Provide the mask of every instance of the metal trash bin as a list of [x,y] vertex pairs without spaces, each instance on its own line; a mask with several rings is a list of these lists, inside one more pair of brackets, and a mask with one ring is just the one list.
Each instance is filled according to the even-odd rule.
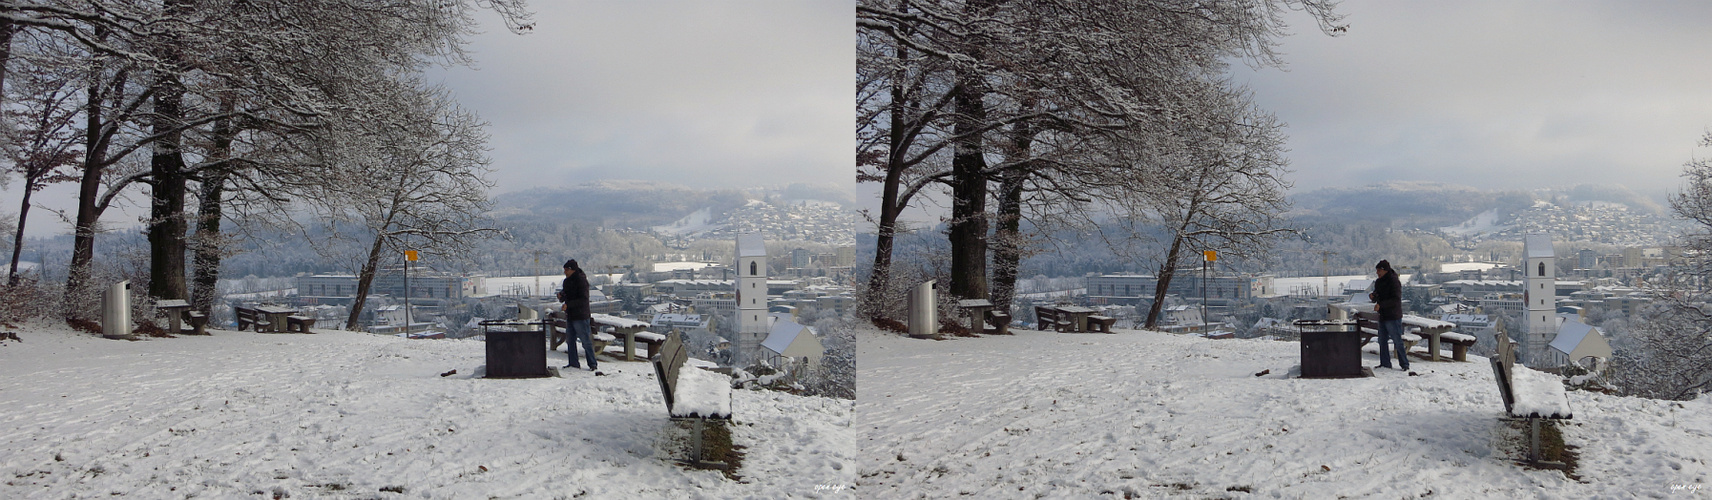
[[1302,320],[1294,323],[1300,332],[1300,354],[1301,362],[1300,377],[1305,378],[1346,378],[1372,376],[1361,364],[1361,336],[1356,321]]
[[545,324],[540,321],[490,320],[479,322],[485,336],[486,366],[486,378],[531,378],[551,376],[546,359]]
[[929,280],[911,289],[908,299],[909,309],[909,333],[912,337],[923,338],[936,337],[939,333],[939,327],[937,315],[937,308],[936,286],[934,280]]
[[102,298],[102,325],[104,337],[111,339],[124,339],[132,337],[131,305],[129,292],[130,284],[127,279],[113,284],[104,291]]

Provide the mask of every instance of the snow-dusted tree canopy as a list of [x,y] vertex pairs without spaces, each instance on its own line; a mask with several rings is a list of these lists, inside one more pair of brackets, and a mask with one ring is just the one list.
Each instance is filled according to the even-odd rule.
[[[1274,137],[1276,127],[1223,79],[1228,59],[1241,58],[1262,66],[1279,64],[1273,41],[1283,30],[1282,10],[1295,7],[1310,12],[1328,34],[1343,30],[1330,3],[1258,1],[1192,2],[1114,0],[1070,3],[985,0],[930,2],[876,0],[858,2],[858,181],[881,183],[881,204],[875,219],[879,241],[869,290],[881,290],[889,276],[892,240],[898,235],[898,215],[926,189],[950,189],[951,294],[985,298],[993,290],[1007,303],[1015,278],[1015,266],[1028,241],[1018,223],[1024,216],[1043,223],[1117,194],[1129,198],[1181,189],[1140,173],[1170,157],[1193,158],[1184,145],[1220,133],[1208,127],[1263,126]],[[988,286],[988,241],[994,242],[995,285]],[[1251,147],[1277,147],[1275,141],[1245,141]],[[1146,191],[1134,190],[1139,179],[1154,179]],[[1230,148],[1238,134],[1228,132],[1220,147]],[[988,198],[997,198],[997,210],[987,210]]]
[[[177,0],[0,1],[0,76],[23,71],[26,82],[59,81],[72,91],[35,115],[74,117],[57,132],[12,119],[11,128],[34,127],[54,141],[11,156],[37,156],[59,150],[73,153],[81,190],[75,225],[76,242],[67,291],[69,311],[90,310],[82,304],[93,258],[93,237],[103,211],[139,183],[149,187],[150,295],[159,298],[187,298],[185,250],[196,250],[197,304],[205,309],[225,241],[220,221],[286,221],[290,201],[314,195],[327,183],[347,177],[353,163],[332,153],[350,151],[351,131],[384,129],[434,135],[413,122],[423,115],[403,112],[393,101],[401,94],[433,93],[412,76],[429,64],[461,64],[470,61],[461,46],[476,26],[472,14],[481,8],[499,12],[514,33],[532,29],[524,0],[269,0],[236,2]],[[364,167],[385,173],[401,164],[369,162]],[[21,102],[23,86],[13,86],[6,103]],[[200,200],[195,215],[188,212],[187,199]],[[187,236],[193,219],[197,225],[194,239]]]

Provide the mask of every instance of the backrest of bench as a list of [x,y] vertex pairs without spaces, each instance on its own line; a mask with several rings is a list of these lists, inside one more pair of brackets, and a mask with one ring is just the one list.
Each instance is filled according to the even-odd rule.
[[1515,399],[1513,390],[1511,373],[1513,369],[1514,346],[1505,335],[1501,334],[1497,339],[1498,351],[1493,357],[1489,358],[1501,394],[1501,398],[1505,406],[1506,412],[1510,412],[1514,405]]
[[1056,310],[1039,306],[1036,306],[1035,310],[1037,318],[1037,323],[1056,323],[1058,319]]
[[683,344],[677,332],[673,332],[668,335],[659,352],[653,361],[657,377],[660,383],[665,401],[669,410],[675,406],[674,396],[679,374],[688,357],[688,350]]

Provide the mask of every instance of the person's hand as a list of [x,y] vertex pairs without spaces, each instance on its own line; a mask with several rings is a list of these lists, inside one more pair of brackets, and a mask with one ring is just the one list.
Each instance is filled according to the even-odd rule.
[[1377,312],[1380,310],[1380,306],[1377,304],[1376,304],[1373,309],[1376,313]]

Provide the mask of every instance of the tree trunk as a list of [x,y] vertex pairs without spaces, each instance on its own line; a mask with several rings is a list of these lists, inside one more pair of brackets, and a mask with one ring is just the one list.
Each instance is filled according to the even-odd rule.
[[[1028,161],[1032,154],[1032,146],[1035,130],[1028,122],[1024,121],[1013,126],[1007,155],[1017,166],[1001,174],[999,204],[996,215],[997,225],[994,236],[992,300],[998,311],[1010,313],[1024,248],[1020,225],[1022,217],[1022,195],[1031,165]],[[1022,109],[1033,110],[1036,102],[1030,99],[1022,103]]]
[[[86,319],[92,315],[96,305],[88,288],[92,277],[94,238],[99,220],[104,209],[97,201],[100,194],[107,144],[104,134],[104,112],[107,100],[103,85],[105,69],[98,59],[91,69],[88,84],[88,101],[85,112],[85,154],[82,167],[83,175],[80,181],[78,208],[74,225],[74,241],[72,258],[68,268],[68,275],[64,304],[64,316],[69,319]],[[114,89],[123,89],[122,84]]]
[[1023,170],[1013,170],[1002,175],[997,213],[997,224],[994,237],[992,300],[998,311],[1009,313],[1013,302],[1023,249],[1022,235],[1020,231],[1022,194],[1027,172]]
[[37,179],[26,174],[24,189],[22,193],[22,198],[15,237],[14,246],[10,262],[8,286],[17,286],[19,279],[18,270],[28,212],[30,207],[31,196],[36,189],[36,183]]
[[210,315],[216,298],[221,260],[221,224],[223,216],[223,194],[226,172],[216,171],[204,176],[201,186],[196,230],[194,238],[192,309]]
[[967,70],[960,70],[962,87],[954,101],[957,112],[954,122],[954,134],[960,136],[955,142],[952,164],[952,211],[948,234],[951,256],[951,273],[950,294],[965,299],[987,298],[987,237],[988,229],[986,208],[987,188],[986,165],[980,131],[987,117],[982,99],[984,92],[978,76]]
[[[958,90],[953,100],[955,111],[953,133],[957,138],[954,144],[952,164],[952,217],[948,233],[951,255],[951,294],[964,299],[988,298],[987,253],[988,226],[986,209],[987,183],[986,167],[981,130],[987,125],[987,115],[983,100],[987,90],[980,68],[967,65],[957,70]],[[984,18],[996,10],[997,0],[972,0],[965,5],[964,12],[972,19]],[[983,60],[982,50],[983,40],[968,40],[970,57],[977,61]]]
[[[157,299],[188,299],[188,292],[185,279],[186,223],[184,213],[187,190],[180,132],[184,117],[183,102],[185,90],[176,72],[180,68],[181,56],[176,38],[168,35],[161,59],[165,69],[156,78],[154,85],[152,132],[161,137],[152,144],[151,169],[151,216],[147,230],[150,247],[150,295]],[[169,12],[183,12],[188,9],[183,0],[167,0],[164,8]]]
[[[210,169],[201,179],[197,224],[194,240],[192,308],[206,315],[211,315],[213,304],[218,293],[217,286],[221,261],[221,225],[223,217],[223,189],[230,168],[224,165]],[[213,129],[213,145],[207,156],[210,161],[222,161],[230,158],[234,132],[229,118],[215,121]],[[221,113],[230,113],[235,106],[230,97],[221,101]]]
[[356,295],[352,303],[345,329],[351,331],[358,331],[358,321],[373,282],[381,255],[385,238],[381,235],[377,234],[368,257],[359,273]]
[[[899,191],[909,147],[906,143],[905,114],[907,106],[905,84],[901,73],[891,79],[888,145],[885,176],[883,180],[880,204],[880,219],[877,227],[875,260],[869,282],[868,296],[870,300],[866,313],[872,320],[883,318],[888,309],[885,302],[888,298],[885,292],[889,282],[897,222],[905,202],[899,199]],[[900,47],[896,52],[900,59],[906,56],[906,51]]]
[[1144,329],[1150,329],[1156,328],[1165,295],[1176,269],[1176,260],[1184,238],[1180,234],[1173,237],[1173,242],[1165,257],[1157,277],[1154,298],[1145,322]]

